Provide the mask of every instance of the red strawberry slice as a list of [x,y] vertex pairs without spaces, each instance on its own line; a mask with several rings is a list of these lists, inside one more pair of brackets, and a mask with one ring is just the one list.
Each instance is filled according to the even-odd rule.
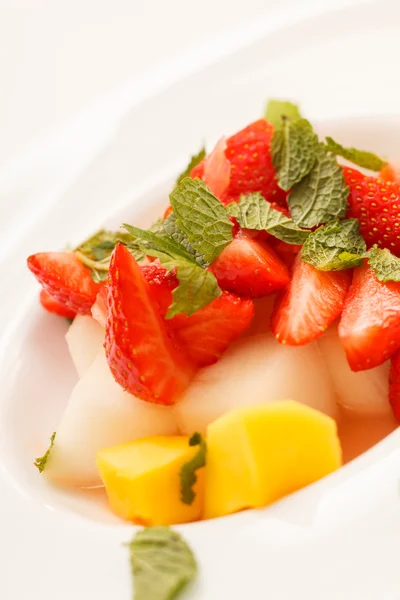
[[299,254],[294,263],[292,279],[287,289],[277,297],[271,318],[271,326],[273,334],[280,343],[297,346],[306,344],[318,338],[341,313],[352,275],[347,271],[329,272],[319,271],[312,266],[302,261]]
[[285,205],[287,194],[278,187],[270,151],[270,146],[274,127],[264,119],[260,119],[232,136],[227,141],[227,147],[225,153],[231,164],[231,172],[230,183],[226,193],[228,203],[239,198],[241,194],[259,191],[267,201]]
[[211,269],[222,289],[244,296],[255,297],[262,297],[274,292],[286,286],[289,281],[289,274],[287,268],[266,242],[248,237],[242,237],[238,235],[221,253],[211,265]]
[[354,271],[353,281],[347,297],[339,325],[338,332],[350,366],[353,371],[357,371],[371,368],[383,363],[395,353],[400,346],[400,283],[390,282],[385,283],[377,280],[371,267],[364,261],[363,265]]
[[389,401],[393,410],[393,412],[398,422],[400,422],[400,352],[397,352],[393,357],[391,362],[391,366],[389,376]]
[[[224,193],[217,195],[224,204],[239,200],[240,195],[259,191],[269,202],[275,202],[280,205],[286,205],[287,193],[278,188],[270,150],[270,146],[274,127],[264,119],[260,119],[227,139],[226,144],[225,155],[230,164],[230,172],[229,185],[224,188]],[[207,157],[191,171],[191,178],[200,177],[207,183],[207,179],[211,177],[211,167],[207,163],[209,157]]]
[[203,180],[215,196],[222,201],[224,201],[226,191],[229,185],[231,169],[231,165],[225,154],[226,148],[226,140],[222,137],[218,142],[214,149],[205,160]]
[[41,284],[44,290],[56,301],[75,313],[82,314],[90,314],[91,307],[95,301],[102,284],[93,282],[89,268],[85,267],[75,254],[71,252],[51,252],[47,253],[40,253],[30,256],[27,261],[28,267],[36,277]]
[[40,293],[40,302],[43,307],[50,313],[63,317],[70,319],[74,319],[76,313],[68,308],[64,305],[58,302],[43,289],[42,289]]
[[102,287],[97,295],[95,302],[91,308],[91,312],[92,316],[102,327],[106,326],[107,315],[108,311],[108,286],[106,285]]
[[395,181],[400,182],[400,163],[396,162],[397,163],[391,163],[386,165],[379,173],[378,178],[384,182],[388,181],[395,182]]
[[175,272],[167,271],[158,261],[148,265],[144,265],[140,267],[143,275],[146,281],[152,289],[152,294],[158,305],[160,310],[160,314],[164,317],[172,303],[172,291],[177,286],[178,282]]
[[174,332],[177,340],[184,346],[188,356],[197,366],[202,367],[209,365],[217,361],[232,342],[238,339],[245,330],[249,327],[254,315],[254,305],[252,299],[242,299],[225,291],[221,296],[207,306],[188,317],[181,315],[174,317],[168,324]]
[[107,360],[114,377],[119,384],[130,393],[146,401],[169,405],[174,403],[187,387],[194,373],[194,368],[188,361],[184,353],[172,339],[168,333],[166,325],[159,312],[159,307],[139,266],[125,246],[118,244],[112,255],[109,272],[108,289],[108,309],[105,346]]
[[[150,265],[140,265],[140,269],[146,281],[150,286],[152,295],[159,307],[160,314],[164,317],[167,313],[168,309],[172,302],[172,291],[177,285],[178,281],[174,272],[168,272],[157,260]],[[108,308],[108,295],[107,286],[103,286],[99,292],[91,310],[93,316],[104,328],[106,323]]]
[[360,231],[369,247],[376,243],[383,248],[387,248],[396,255],[400,255],[400,183],[393,181],[383,181],[378,178],[364,175],[354,169],[344,168],[344,172],[346,183],[350,188],[348,217],[356,217],[360,223]]

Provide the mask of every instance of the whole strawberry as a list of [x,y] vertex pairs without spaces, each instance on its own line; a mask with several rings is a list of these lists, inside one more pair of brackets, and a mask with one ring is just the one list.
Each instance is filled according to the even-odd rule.
[[393,181],[384,181],[380,178],[365,175],[354,169],[344,167],[344,174],[346,182],[350,189],[348,217],[356,217],[360,223],[360,231],[369,247],[375,244],[382,248],[387,248],[394,254],[400,257],[400,183]]

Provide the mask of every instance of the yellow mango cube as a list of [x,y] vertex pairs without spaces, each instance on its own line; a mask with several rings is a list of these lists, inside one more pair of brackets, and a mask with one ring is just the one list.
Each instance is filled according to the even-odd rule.
[[213,518],[233,513],[246,508],[264,506],[327,475],[342,465],[342,454],[335,421],[322,413],[302,404],[288,400],[250,407],[236,409],[222,416],[208,426],[207,437],[207,460],[205,480],[205,503],[204,518]]
[[203,513],[204,491],[204,468],[197,471],[197,481],[194,487],[195,499],[191,505],[184,504],[180,498],[180,471],[183,464],[192,459],[199,447],[189,447],[189,436],[158,436],[138,440],[100,451],[97,455],[97,464],[101,478],[105,486],[111,508],[121,518],[145,525],[168,525],[188,522],[200,519]]

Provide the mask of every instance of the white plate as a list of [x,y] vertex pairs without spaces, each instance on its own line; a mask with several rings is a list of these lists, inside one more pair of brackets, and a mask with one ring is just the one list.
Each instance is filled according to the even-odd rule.
[[[22,266],[23,256],[40,249],[61,247],[65,241],[77,241],[125,204],[124,219],[151,219],[151,210],[165,203],[169,187],[164,182],[182,166],[204,137],[210,146],[222,132],[230,133],[259,116],[264,100],[270,96],[290,97],[301,102],[304,112],[316,121],[332,120],[326,130],[343,140],[395,156],[400,138],[398,64],[400,31],[398,3],[394,0],[331,13],[270,33],[217,63],[177,83],[132,109],[110,142],[56,204],[51,204],[34,227],[26,229],[15,250],[13,270],[5,271],[5,259],[1,266],[13,285],[13,293],[3,304],[13,308],[13,318],[2,338],[0,418],[1,467],[0,476],[0,599],[5,600],[102,600],[131,598],[131,584],[127,551],[122,544],[130,539],[135,528],[118,522],[92,499],[49,486],[34,470],[31,461],[55,427],[75,377],[63,341],[65,322],[41,312],[35,300],[37,287]],[[399,600],[397,543],[400,538],[400,434],[398,430],[378,446],[337,473],[265,510],[247,512],[220,520],[179,527],[196,552],[202,572],[187,598],[191,600],[243,599],[312,600]],[[122,217],[114,215],[107,222],[118,225]],[[5,324],[9,314],[4,309],[1,323]],[[342,120],[357,115],[362,118]]]

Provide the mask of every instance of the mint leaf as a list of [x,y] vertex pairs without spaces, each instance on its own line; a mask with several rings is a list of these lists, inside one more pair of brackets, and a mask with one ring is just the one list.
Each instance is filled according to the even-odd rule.
[[375,245],[365,254],[368,258],[369,264],[374,271],[376,277],[379,281],[386,282],[391,281],[400,282],[400,259],[394,255],[387,249],[382,249]]
[[288,198],[288,203],[292,219],[300,227],[311,228],[322,223],[325,223],[335,218],[342,218],[346,215],[348,193],[349,189],[346,185],[342,167],[337,164],[335,156],[327,152],[323,144],[319,144],[316,163],[312,170],[301,182],[294,186]]
[[176,220],[176,224],[186,236],[188,241],[207,265],[214,261],[221,252],[232,240],[232,225],[221,202],[213,195],[205,183],[199,179],[193,179],[186,177],[180,183],[170,194],[170,200]]
[[229,214],[237,219],[241,227],[254,230],[264,230],[280,240],[290,244],[303,244],[310,234],[308,230],[303,230],[293,223],[291,219],[287,217],[279,211],[273,208],[271,204],[262,197],[260,193],[258,192],[240,196],[239,203],[233,203],[225,207]]
[[189,316],[210,303],[222,293],[214,275],[200,266],[183,244],[166,235],[156,234],[125,224],[124,226],[134,237],[134,244],[146,254],[158,258],[163,265],[169,270],[176,270],[179,285],[172,291],[173,302],[166,316],[169,319],[179,314],[185,314]]
[[[129,235],[119,232],[108,231],[101,229],[82,243],[73,250],[82,263],[91,270],[92,279],[96,282],[101,282],[106,280],[108,276],[108,271],[112,252],[118,242],[126,243],[128,239],[131,240]],[[141,251],[129,249],[138,262],[143,259],[144,255]]]
[[326,143],[328,151],[332,152],[333,154],[338,155],[355,164],[360,167],[374,171],[379,171],[389,163],[382,159],[374,153],[357,149],[353,147],[347,148],[338,143],[330,137],[326,137]]
[[360,265],[366,249],[366,244],[359,231],[359,223],[357,219],[352,219],[340,221],[335,219],[320,227],[316,231],[311,232],[303,246],[301,256],[303,261],[312,265],[316,268],[323,271],[335,271],[355,267]]
[[179,534],[168,527],[146,527],[137,533],[129,545],[131,566],[134,582],[134,600],[174,600],[178,595],[197,575],[197,565],[193,553],[185,541]]
[[55,433],[54,431],[50,438],[50,444],[44,455],[35,459],[34,464],[38,469],[40,473],[42,473],[46,466],[47,461],[49,457],[51,451],[53,447],[56,435],[56,431]]
[[165,220],[163,226],[165,233],[169,236],[175,241],[184,246],[187,251],[191,254],[198,264],[202,266],[207,266],[207,263],[203,259],[203,258],[191,245],[186,235],[179,228],[176,222],[175,214],[172,211]]
[[166,319],[170,319],[179,314],[184,314],[188,316],[210,304],[214,299],[219,297],[222,293],[214,274],[193,263],[183,260],[171,259],[170,261],[160,255],[158,257],[163,265],[170,270],[176,266],[179,285],[172,291],[173,302],[166,315]]
[[272,161],[277,173],[279,186],[284,190],[288,191],[297,183],[301,181],[312,169],[317,159],[318,143],[318,139],[310,123],[304,119],[291,120],[286,118],[283,118],[280,126],[275,129],[272,139],[271,146]]
[[128,243],[128,246],[139,246],[145,254],[152,256],[157,256],[150,251],[156,250],[158,252],[165,253],[172,258],[183,258],[189,261],[194,261],[193,255],[188,252],[182,243],[175,240],[171,237],[163,235],[159,233],[155,233],[149,230],[144,230],[128,224],[123,224],[123,226],[133,238],[131,242]]
[[196,432],[192,436],[189,441],[189,446],[199,446],[198,452],[194,456],[192,459],[183,465],[180,472],[181,500],[184,504],[191,505],[195,499],[195,495],[193,488],[197,480],[196,471],[206,465],[206,450],[207,452],[206,443],[201,434]]
[[185,170],[181,173],[177,179],[176,184],[178,184],[186,177],[190,176],[192,169],[196,166],[204,159],[206,155],[206,151],[204,147],[202,147],[200,151],[195,155],[192,156]]
[[289,101],[284,101],[273,99],[268,101],[265,111],[265,118],[268,122],[277,127],[281,125],[283,116],[289,119],[300,119],[301,115],[298,106],[294,104]]

